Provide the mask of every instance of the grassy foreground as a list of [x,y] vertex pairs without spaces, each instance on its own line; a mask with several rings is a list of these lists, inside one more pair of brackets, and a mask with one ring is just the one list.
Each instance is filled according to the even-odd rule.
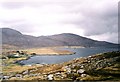
[[[10,64],[5,66],[4,67],[3,72],[3,76],[5,80],[72,80],[89,81],[120,81],[120,52],[118,51],[113,51],[115,52],[110,52],[99,54],[98,54],[91,56],[83,58],[79,58],[66,62],[59,64],[53,64],[47,65],[49,64],[43,65],[39,65],[25,66],[21,66],[13,63],[16,61],[20,58],[12,58],[4,60],[3,59],[4,63],[6,64]],[[5,63],[6,62],[7,60],[7,63]]]

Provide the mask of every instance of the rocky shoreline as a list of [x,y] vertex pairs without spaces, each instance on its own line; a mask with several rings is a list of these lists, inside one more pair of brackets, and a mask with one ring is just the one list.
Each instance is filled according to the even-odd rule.
[[[111,52],[103,53],[87,57],[83,58],[77,58],[73,60],[59,64],[44,64],[46,65],[37,64],[37,67],[27,69],[20,72],[16,72],[14,73],[12,72],[8,74],[0,74],[0,78],[3,80],[72,80],[89,81],[112,81],[120,81],[120,51],[115,51]],[[32,67],[32,65],[31,65],[28,67]]]

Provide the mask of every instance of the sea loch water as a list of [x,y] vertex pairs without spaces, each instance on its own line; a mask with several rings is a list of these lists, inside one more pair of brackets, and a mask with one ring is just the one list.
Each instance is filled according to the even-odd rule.
[[68,50],[73,52],[77,52],[75,54],[71,55],[63,55],[55,56],[57,55],[47,56],[35,56],[31,57],[27,60],[20,61],[19,63],[27,65],[34,64],[52,64],[65,62],[71,60],[75,58],[86,57],[91,55],[95,55],[95,54],[107,52],[112,51],[118,51],[118,49],[116,48],[75,48],[77,49],[69,48],[64,48],[64,50]]

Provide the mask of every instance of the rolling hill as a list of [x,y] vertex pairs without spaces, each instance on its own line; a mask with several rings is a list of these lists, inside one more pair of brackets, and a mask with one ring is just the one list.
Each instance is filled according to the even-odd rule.
[[77,46],[92,47],[118,47],[118,44],[108,43],[110,42],[100,41],[94,40],[84,37],[74,34],[70,33],[64,33],[55,35],[47,36],[41,36],[37,37],[28,35],[25,35],[18,31],[10,28],[0,28],[1,31],[2,29],[2,44],[5,45],[11,45],[23,48],[27,48],[42,47],[46,47],[61,46]]

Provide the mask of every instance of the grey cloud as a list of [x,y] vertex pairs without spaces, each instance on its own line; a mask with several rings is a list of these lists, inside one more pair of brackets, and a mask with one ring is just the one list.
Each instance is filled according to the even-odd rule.
[[85,35],[89,36],[90,35],[95,35],[102,34],[108,32],[112,33],[113,32],[117,32],[118,29],[117,24],[117,17],[113,18],[110,18],[105,20],[104,18],[104,20],[102,19],[95,18],[89,19],[86,18],[87,22],[86,20],[83,27],[84,30],[85,28]]
[[96,6],[92,3],[88,4],[90,3],[85,4],[87,3],[82,3],[78,5],[77,4],[72,7],[74,8],[70,9],[69,8],[70,13],[75,13],[76,15],[81,14],[82,14],[83,18],[82,20],[81,20],[78,15],[78,17],[79,19],[76,20],[72,19],[74,20],[69,20],[69,17],[68,20],[67,20],[62,23],[70,24],[74,24],[78,26],[75,28],[82,28],[84,31],[84,35],[87,36],[93,36],[95,35],[99,37],[100,35],[105,34],[103,37],[105,36],[105,37],[107,36],[108,37],[107,41],[114,42],[118,43],[118,5],[117,0],[116,0],[116,4],[115,2],[113,3],[109,1],[107,3],[107,0],[104,4],[104,1],[100,6],[99,2],[99,0],[96,4],[96,5],[98,4],[99,6]]
[[[71,12],[69,13],[74,13],[72,12],[76,13],[77,16],[79,13],[82,14],[83,18],[82,20],[80,19],[76,20],[72,19],[74,20],[67,20],[63,23],[68,23],[72,24],[70,23],[77,25],[77,28],[80,28],[84,29],[84,32],[86,36],[97,35],[109,32],[112,33],[116,33],[118,30],[118,26],[117,28],[118,22],[118,16],[117,7],[117,3],[110,3],[110,4],[106,2],[106,4],[105,2],[103,6],[101,3],[100,7],[98,6],[94,6],[94,4],[92,3],[89,4],[89,3],[85,5],[85,3],[80,5],[75,5],[73,9],[69,11]],[[96,5],[98,4],[99,6],[99,3],[96,3]],[[80,6],[83,5],[85,6]]]
[[27,33],[25,32],[29,33],[33,31],[34,31],[34,25],[31,23],[23,19],[18,19],[14,20],[2,20],[2,23],[8,26],[5,27],[9,26],[8,27],[8,28],[12,28],[24,33]]
[[3,23],[8,24],[14,24],[24,22],[26,21],[23,19],[17,19],[15,20],[1,20]]
[[[46,0],[41,1],[43,2],[12,2],[2,3],[2,7],[4,7],[12,9],[17,8],[21,8],[25,6],[33,7],[39,10],[44,6],[51,7],[51,6],[56,7],[52,5],[57,5],[62,7],[65,11],[61,13],[63,16],[64,20],[63,20],[60,22],[61,26],[64,25],[68,24],[72,24],[76,26],[76,28],[79,28],[84,30],[84,35],[86,36],[90,36],[99,35],[97,36],[104,34],[109,37],[108,42],[109,40],[115,42],[117,41],[118,25],[118,19],[117,4],[117,0],[110,1],[108,0],[74,0],[55,0],[50,0],[52,1]],[[27,22],[23,20],[19,21],[14,20],[12,21],[4,21],[4,23],[8,24],[12,24],[11,27],[14,28],[23,32],[29,32],[36,31],[37,27],[29,22]],[[63,28],[62,28],[60,29],[65,29]],[[50,12],[52,12],[51,10]],[[38,27],[40,27],[39,25]],[[58,10],[59,12],[59,9]],[[33,16],[34,18],[34,15]]]
[[0,3],[1,6],[5,8],[11,9],[15,9],[25,7],[23,6],[34,7],[40,7],[44,5],[55,4],[59,4],[59,3],[53,0],[49,1],[14,1],[4,2]]
[[35,31],[34,28],[35,26],[32,24],[25,22],[20,22],[22,23],[17,23],[10,25],[10,27],[19,31],[23,33],[29,33]]
[[115,34],[110,34],[110,36],[107,41],[108,41],[116,43],[120,43],[118,41],[119,37],[118,39],[118,33],[113,33]]
[[3,2],[2,1],[1,6],[5,8],[12,9],[20,8],[25,6],[24,2],[14,2],[10,1],[12,2]]
[[23,24],[11,25],[11,28],[15,29],[23,33],[29,33],[34,31],[34,25],[25,23],[21,23]]

